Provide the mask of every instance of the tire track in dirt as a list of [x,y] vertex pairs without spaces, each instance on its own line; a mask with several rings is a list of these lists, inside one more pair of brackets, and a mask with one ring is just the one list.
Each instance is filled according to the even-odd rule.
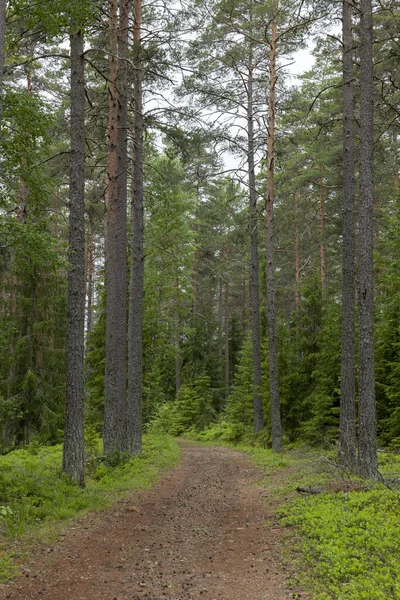
[[280,530],[277,525],[266,527],[265,491],[255,484],[260,478],[260,473],[242,453],[226,448],[183,445],[181,463],[152,490],[134,494],[106,511],[89,514],[69,528],[54,546],[42,549],[23,567],[23,574],[10,583],[0,587],[0,597],[15,600],[283,600],[293,597],[285,582],[285,577],[280,564]]

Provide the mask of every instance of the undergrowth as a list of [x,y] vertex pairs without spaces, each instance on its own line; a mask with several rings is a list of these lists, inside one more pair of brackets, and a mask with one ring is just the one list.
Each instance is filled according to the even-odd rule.
[[16,569],[13,559],[15,551],[9,548],[16,545],[11,541],[20,540],[16,547],[21,551],[22,544],[33,542],[57,524],[82,514],[88,510],[105,508],[113,501],[132,490],[147,489],[155,483],[161,470],[173,466],[177,462],[179,455],[179,447],[173,439],[167,436],[151,434],[143,437],[143,454],[139,457],[105,462],[100,453],[100,440],[91,435],[87,443],[86,478],[86,488],[82,489],[74,485],[61,471],[62,446],[44,447],[36,444],[0,457],[0,518],[1,524],[0,547],[0,581],[5,581],[15,574]]
[[302,574],[299,579],[307,587],[315,591],[314,600],[383,600],[400,598],[400,538],[399,534],[400,510],[400,493],[378,487],[372,490],[347,493],[327,493],[315,496],[296,499],[292,504],[281,509],[282,523],[295,528],[300,537],[298,548],[301,552],[301,562],[306,564],[308,569],[298,569]]
[[[343,474],[335,465],[331,457],[311,455],[303,461],[301,470],[292,472],[280,491],[292,492],[291,500],[280,509],[281,524],[289,528],[287,537],[286,550],[289,560],[295,563],[295,571],[299,574],[293,579],[305,589],[312,591],[314,600],[400,600],[400,492],[398,488],[391,489],[382,483],[371,485],[356,478],[342,479]],[[400,469],[400,456],[383,452],[380,456],[380,471],[383,479],[398,478]],[[294,489],[299,485],[313,485],[325,490],[322,494],[299,496],[294,494]]]

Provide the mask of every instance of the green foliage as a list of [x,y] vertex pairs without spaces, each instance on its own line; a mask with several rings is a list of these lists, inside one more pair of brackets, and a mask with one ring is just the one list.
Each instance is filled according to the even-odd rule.
[[300,548],[308,568],[300,579],[314,590],[316,600],[377,600],[398,599],[400,595],[400,539],[398,535],[398,524],[400,516],[399,493],[384,489],[375,489],[370,491],[362,492],[327,494],[297,499],[289,508],[285,507],[281,511],[284,525],[294,526],[301,537]]
[[400,305],[398,300],[400,291],[400,261],[398,251],[398,237],[400,233],[400,219],[397,213],[393,215],[385,221],[385,234],[381,242],[382,253],[378,262],[378,276],[379,294],[376,300],[377,325],[376,330],[376,356],[377,402],[380,436],[383,443],[391,444],[395,447],[399,447],[400,427]]
[[152,419],[149,426],[149,431],[166,433],[177,436],[190,432],[196,433],[202,430],[211,423],[215,416],[215,412],[212,405],[212,397],[209,387],[209,378],[205,375],[201,375],[191,384],[186,384],[182,385],[176,400],[158,406]]

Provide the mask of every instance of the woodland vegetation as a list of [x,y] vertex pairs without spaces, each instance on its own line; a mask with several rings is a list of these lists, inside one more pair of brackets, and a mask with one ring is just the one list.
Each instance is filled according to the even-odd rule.
[[[400,8],[396,0],[345,2],[286,0],[231,0],[167,2],[64,0],[0,0],[0,116],[1,122],[0,193],[0,449],[3,454],[30,444],[53,445],[63,442],[63,471],[84,486],[85,453],[84,436],[102,435],[104,457],[140,456],[143,430],[232,442],[255,440],[277,451],[293,443],[338,445],[338,461],[345,471],[376,479],[378,447],[396,449],[400,446],[399,63]],[[300,49],[312,48],[314,64],[295,79],[288,70]]]

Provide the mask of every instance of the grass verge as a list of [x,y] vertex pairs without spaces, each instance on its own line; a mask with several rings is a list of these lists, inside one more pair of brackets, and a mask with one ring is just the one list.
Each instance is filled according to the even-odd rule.
[[[271,492],[275,498],[284,497],[285,501],[278,512],[282,524],[287,528],[285,556],[296,574],[291,582],[312,593],[313,600],[400,600],[400,489],[390,489],[381,483],[370,486],[356,479],[343,479],[332,458],[309,452],[296,451],[274,456],[269,450],[238,445],[234,447],[247,453],[269,476],[285,468],[277,488],[275,481]],[[400,456],[383,452],[380,456],[380,472],[391,481],[398,480],[400,471]],[[312,485],[322,488],[322,494],[299,496],[295,490],[298,485]]]
[[143,452],[141,456],[113,466],[101,460],[99,440],[90,440],[87,462],[87,485],[83,490],[73,484],[61,472],[62,446],[49,447],[31,446],[0,457],[0,517],[1,521],[0,544],[0,583],[8,580],[18,572],[16,564],[18,558],[28,546],[35,543],[39,540],[55,534],[65,522],[90,510],[106,508],[114,501],[134,490],[148,489],[156,483],[162,470],[174,466],[179,458],[179,447],[173,438],[165,435],[145,435],[143,441]]

